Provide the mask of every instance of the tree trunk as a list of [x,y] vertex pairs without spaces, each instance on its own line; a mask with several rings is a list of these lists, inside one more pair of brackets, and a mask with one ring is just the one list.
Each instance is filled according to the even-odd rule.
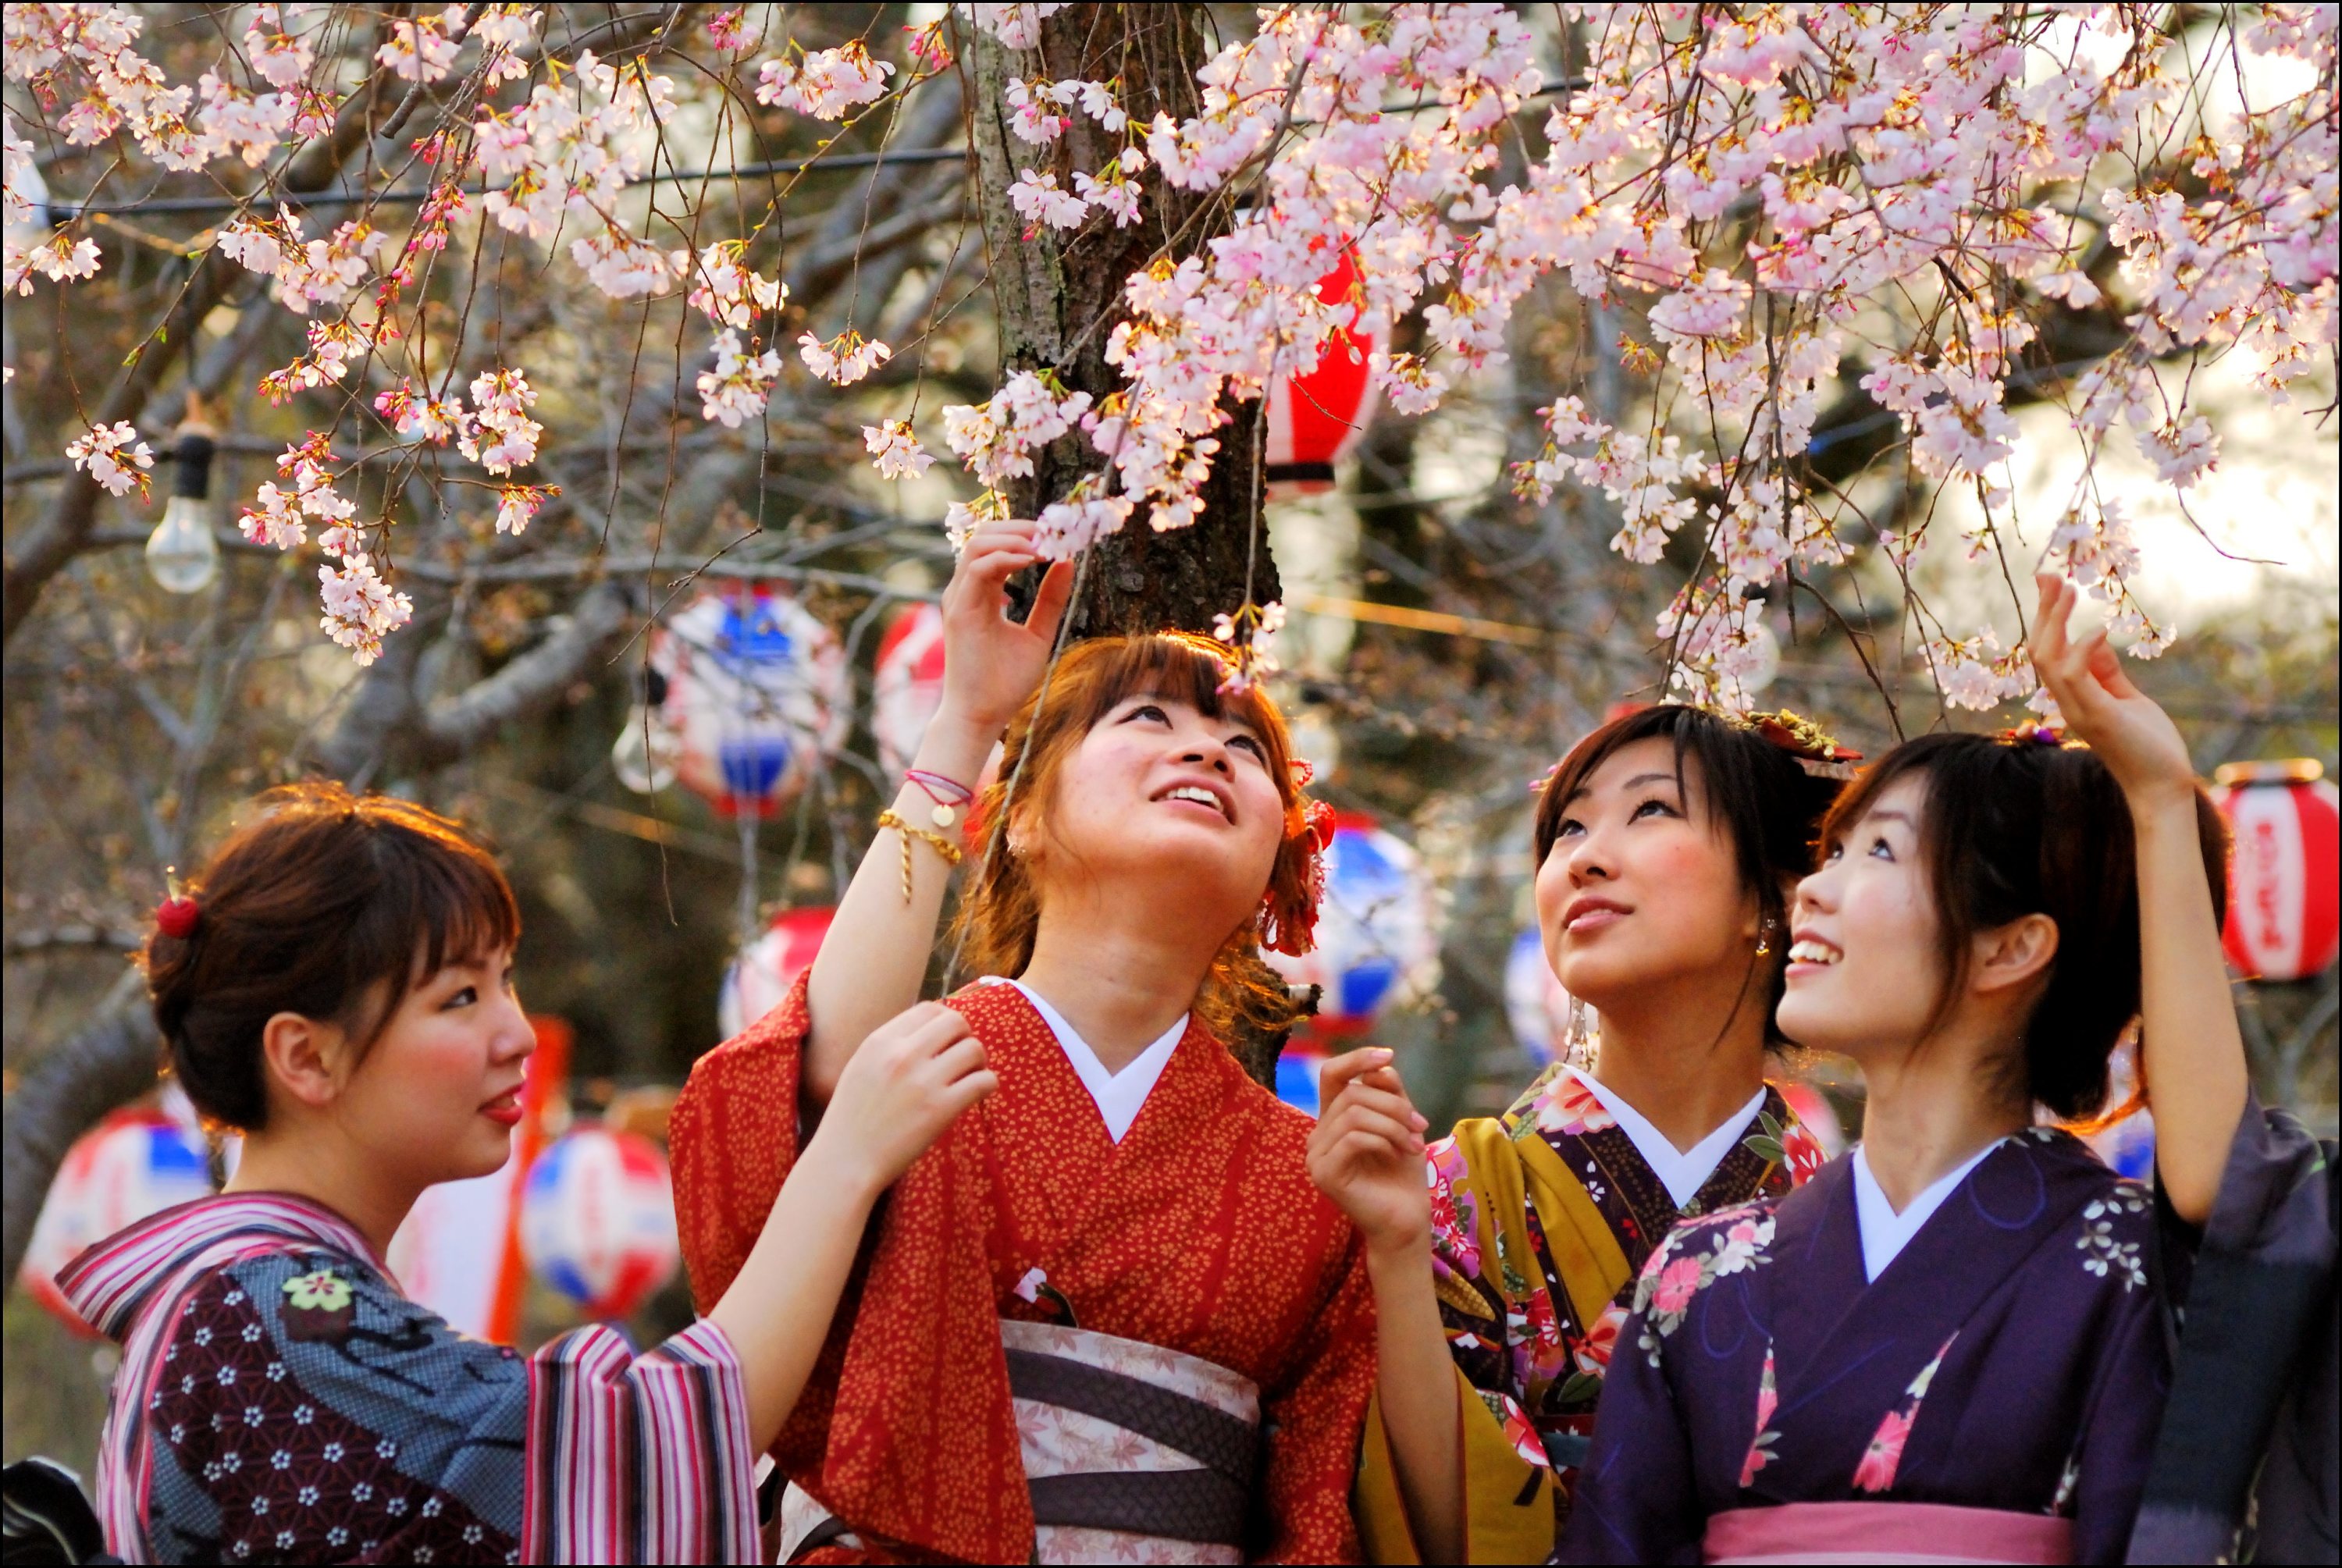
[[162,1067],[162,1051],[139,974],[132,970],[122,976],[89,1019],[73,1036],[59,1042],[25,1069],[5,1105],[5,1178],[0,1186],[0,1268],[13,1287],[49,1185],[75,1139],[110,1111],[154,1087]]
[[[1122,385],[1104,355],[1112,327],[1127,314],[1124,281],[1158,258],[1191,255],[1229,226],[1226,195],[1176,190],[1150,171],[1142,176],[1141,222],[1124,229],[1096,211],[1079,229],[1062,232],[1036,225],[1029,234],[1006,196],[1023,169],[1055,170],[1060,187],[1071,190],[1073,171],[1096,172],[1126,142],[1078,112],[1057,144],[1035,147],[1009,130],[1004,90],[1009,79],[1114,81],[1135,127],[1163,112],[1182,120],[1200,111],[1196,72],[1209,56],[1198,6],[1145,4],[1068,6],[1044,21],[1037,49],[1013,52],[976,28],[962,28],[978,193],[999,326],[1003,372],[1053,370],[1065,388],[1104,399]],[[1248,580],[1256,604],[1282,595],[1260,519],[1261,492],[1254,448],[1257,403],[1228,404],[1202,518],[1191,527],[1157,534],[1137,512],[1127,527],[1095,546],[1071,628],[1076,637],[1173,628],[1208,632],[1215,615],[1240,608]],[[1031,517],[1106,462],[1078,432],[1036,454],[1035,474],[1009,490],[1016,515]]]

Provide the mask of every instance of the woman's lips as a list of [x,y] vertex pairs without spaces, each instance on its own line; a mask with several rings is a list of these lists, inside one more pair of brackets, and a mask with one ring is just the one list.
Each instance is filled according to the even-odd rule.
[[519,1102],[519,1091],[515,1089],[506,1094],[498,1096],[481,1107],[480,1114],[506,1127],[515,1126],[523,1117],[523,1109]]
[[1586,935],[1620,921],[1630,912],[1606,899],[1585,899],[1574,904],[1565,911],[1563,925],[1566,932],[1574,935]]

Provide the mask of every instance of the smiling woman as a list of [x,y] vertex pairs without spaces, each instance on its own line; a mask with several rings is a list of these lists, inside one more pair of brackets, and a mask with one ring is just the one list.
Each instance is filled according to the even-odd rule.
[[525,1063],[535,1043],[512,982],[520,920],[493,858],[455,824],[413,804],[320,784],[275,791],[188,889],[163,905],[145,955],[155,1015],[174,1070],[205,1118],[244,1134],[244,1154],[226,1193],[155,1214],[88,1250],[59,1279],[76,1312],[125,1346],[100,1454],[99,1502],[108,1548],[125,1561],[758,1561],[752,1459],[796,1400],[876,1194],[950,1117],[993,1086],[966,1031],[920,1021],[875,1038],[839,1081],[827,1136],[807,1150],[806,1176],[773,1207],[779,1241],[751,1251],[736,1297],[716,1303],[706,1320],[638,1358],[606,1326],[575,1331],[524,1361],[507,1348],[466,1339],[401,1294],[379,1259],[390,1236],[426,1186],[494,1172],[507,1160]]
[[1825,823],[1823,864],[1799,884],[1780,1028],[1797,1043],[1851,1055],[1867,1080],[1864,1143],[1796,1191],[1678,1225],[1637,1278],[1562,1558],[1571,1562],[1662,1561],[2113,1562],[2129,1547],[2169,1375],[2164,1293],[2179,1293],[2193,1238],[2171,1218],[2212,1206],[2158,1155],[2163,1197],[2116,1175],[2058,1122],[2097,1115],[2109,1095],[2108,1054],[2136,1019],[2149,1056],[2200,1040],[2229,1070],[2227,1095],[2207,1071],[2157,1076],[2157,1101],[2225,1100],[2213,1120],[2232,1129],[2243,1104],[2242,1064],[2217,934],[2225,834],[2168,718],[2133,686],[2099,635],[2076,661],[2063,654],[2075,589],[2048,580],[2029,647],[2087,746],[2033,725],[1998,736],[1935,734],[1899,745],[1851,787]]
[[[1308,950],[1323,841],[1275,704],[1256,688],[1235,694],[1225,649],[1181,634],[1092,639],[1071,647],[1043,679],[1069,572],[1056,568],[1022,625],[1003,614],[1007,575],[1035,562],[1031,523],[1005,523],[971,537],[945,600],[945,698],[885,824],[900,834],[942,802],[972,800],[984,857],[962,899],[960,956],[980,980],[922,1012],[964,1017],[986,1047],[1002,1087],[906,1173],[889,1195],[851,1323],[840,1321],[814,1393],[772,1451],[787,1485],[779,1502],[781,1559],[1197,1562],[1355,1560],[1346,1493],[1372,1369],[1372,1334],[1356,1233],[1305,1173],[1309,1121],[1248,1078],[1225,1044],[1232,1027],[1288,1024],[1292,1004],[1256,949]],[[703,1302],[732,1285],[745,1249],[799,1160],[797,1129],[819,1117],[839,1063],[859,1061],[861,1034],[917,1000],[941,911],[947,856],[919,851],[907,886],[884,838],[858,870],[812,968],[784,1004],[697,1064],[671,1124],[684,1252]],[[998,782],[978,794],[969,782],[1005,731]]]

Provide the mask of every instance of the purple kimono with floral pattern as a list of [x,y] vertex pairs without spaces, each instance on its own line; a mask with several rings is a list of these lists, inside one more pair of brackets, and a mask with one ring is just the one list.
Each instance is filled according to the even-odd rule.
[[1842,1156],[1800,1190],[1681,1224],[1643,1269],[1608,1371],[1595,1436],[1559,1557],[1567,1562],[1699,1563],[1711,1520],[1789,1503],[1917,1503],[2068,1521],[2073,1562],[2119,1562],[2136,1513],[2167,1386],[2168,1359],[2158,1293],[2147,1275],[2157,1221],[2148,1189],[2114,1175],[2084,1144],[2062,1132],[2040,1127],[2007,1139],[1975,1167],[1874,1283],[1866,1280],[1851,1167]]

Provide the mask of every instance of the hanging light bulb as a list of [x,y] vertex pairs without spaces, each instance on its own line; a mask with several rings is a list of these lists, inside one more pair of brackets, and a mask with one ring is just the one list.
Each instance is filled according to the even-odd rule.
[[648,669],[641,701],[633,705],[611,751],[613,772],[623,785],[638,794],[656,794],[675,783],[682,753],[682,738],[665,721],[661,710],[667,684],[661,671]]
[[176,432],[175,482],[164,516],[145,546],[149,574],[160,587],[175,594],[194,594],[209,586],[218,575],[221,551],[211,531],[207,498],[210,469],[215,447],[212,426],[204,419],[199,400],[190,393],[188,416]]

